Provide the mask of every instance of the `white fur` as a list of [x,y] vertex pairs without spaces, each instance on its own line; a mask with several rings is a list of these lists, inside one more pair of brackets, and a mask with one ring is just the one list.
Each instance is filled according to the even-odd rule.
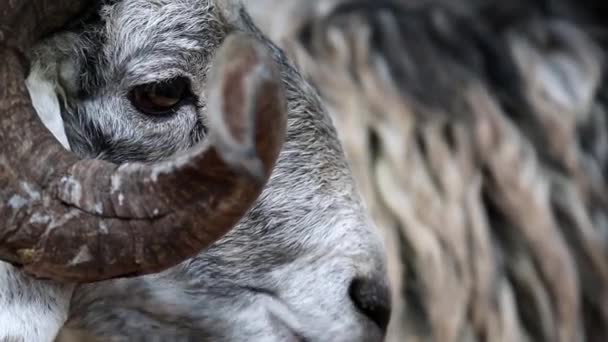
[[74,288],[70,285],[63,285],[47,281],[35,280],[22,273],[17,271],[9,264],[0,261],[0,285],[10,291],[0,291],[0,341],[47,342],[52,342],[67,319],[70,299]]

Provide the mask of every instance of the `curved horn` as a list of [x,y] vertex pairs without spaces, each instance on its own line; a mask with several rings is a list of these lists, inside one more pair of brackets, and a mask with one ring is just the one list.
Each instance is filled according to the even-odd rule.
[[241,32],[228,37],[216,53],[208,83],[208,108],[210,138],[192,149],[167,161],[153,164],[133,163],[118,165],[99,160],[80,160],[60,146],[39,121],[30,103],[23,81],[25,68],[16,49],[0,49],[0,220],[0,259],[22,266],[25,271],[36,276],[61,280],[85,282],[161,271],[197,254],[231,229],[254,203],[268,180],[282,146],[286,123],[286,100],[278,68],[266,46]]

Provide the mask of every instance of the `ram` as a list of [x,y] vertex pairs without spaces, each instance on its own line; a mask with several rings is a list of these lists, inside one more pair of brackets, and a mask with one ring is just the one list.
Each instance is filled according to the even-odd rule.
[[[126,0],[97,2],[32,0],[0,4],[0,166],[0,258],[8,262],[0,265],[0,340],[52,341],[63,327],[62,339],[81,335],[83,340],[118,341],[286,341],[381,341],[390,313],[383,247],[362,205],[331,122],[315,94],[281,52],[257,30],[242,7],[225,0]],[[34,107],[49,130],[38,119],[27,96],[22,76],[28,73],[27,84]],[[67,14],[78,16],[64,25]]]

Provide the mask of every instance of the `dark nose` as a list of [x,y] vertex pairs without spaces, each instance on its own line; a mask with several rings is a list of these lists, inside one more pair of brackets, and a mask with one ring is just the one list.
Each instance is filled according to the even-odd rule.
[[372,321],[385,333],[390,319],[391,310],[390,297],[390,292],[387,284],[383,279],[358,277],[353,279],[349,287],[349,295],[357,309],[368,318]]

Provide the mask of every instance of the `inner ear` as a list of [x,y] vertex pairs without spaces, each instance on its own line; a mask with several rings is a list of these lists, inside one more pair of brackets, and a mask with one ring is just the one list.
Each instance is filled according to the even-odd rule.
[[64,123],[61,114],[61,108],[59,102],[57,82],[50,79],[44,74],[39,65],[34,65],[25,82],[34,108],[39,117],[45,126],[61,144],[65,148],[70,150],[70,147],[65,130]]

